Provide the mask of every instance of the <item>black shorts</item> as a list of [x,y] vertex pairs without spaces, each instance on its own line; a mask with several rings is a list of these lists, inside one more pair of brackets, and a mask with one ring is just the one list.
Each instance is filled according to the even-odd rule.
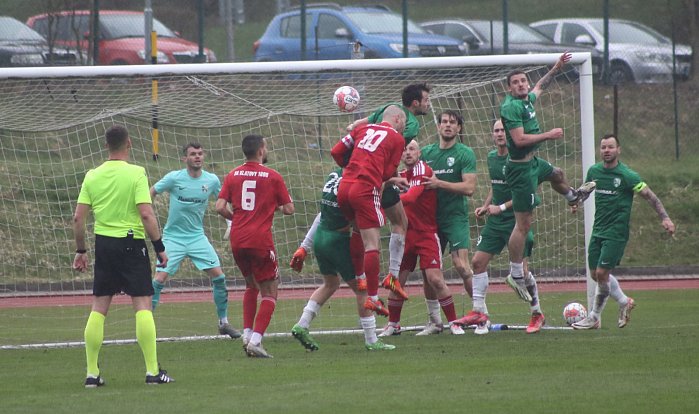
[[152,296],[154,292],[151,280],[151,265],[147,248],[144,239],[118,238],[96,235],[95,242],[95,257],[93,296],[111,296],[122,292],[132,296]]
[[394,185],[390,185],[386,184],[382,192],[380,204],[383,209],[387,209],[397,204],[400,200],[400,193],[398,187]]

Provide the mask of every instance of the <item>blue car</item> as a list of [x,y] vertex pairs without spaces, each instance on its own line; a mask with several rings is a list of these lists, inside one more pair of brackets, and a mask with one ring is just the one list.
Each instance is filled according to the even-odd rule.
[[[277,61],[351,59],[353,54],[353,43],[357,41],[362,44],[361,51],[364,58],[396,58],[403,57],[403,25],[402,16],[383,6],[351,6],[345,7],[325,4],[316,6],[310,4],[306,9],[306,53],[305,60],[301,55],[301,26],[300,9],[295,9],[275,16],[260,39],[254,43],[255,61]],[[463,56],[465,51],[463,43],[448,37],[432,34],[408,20],[408,57]]]

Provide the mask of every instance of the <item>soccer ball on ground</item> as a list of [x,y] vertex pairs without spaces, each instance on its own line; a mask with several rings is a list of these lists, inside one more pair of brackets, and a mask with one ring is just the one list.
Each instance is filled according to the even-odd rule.
[[564,307],[563,312],[563,317],[565,321],[568,325],[578,322],[587,317],[587,309],[582,304],[575,302],[571,302]]
[[350,86],[342,86],[336,90],[333,97],[333,101],[340,111],[345,112],[353,112],[359,105],[360,100],[360,96],[356,89]]

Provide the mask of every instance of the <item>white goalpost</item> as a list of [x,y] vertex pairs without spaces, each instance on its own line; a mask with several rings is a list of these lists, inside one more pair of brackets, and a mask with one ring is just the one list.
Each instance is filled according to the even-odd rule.
[[[92,280],[91,270],[81,275],[71,270],[74,246],[71,224],[79,187],[86,172],[105,160],[104,131],[113,124],[126,125],[134,142],[130,162],[146,167],[150,186],[171,170],[185,168],[180,159],[182,145],[192,141],[201,142],[206,152],[205,169],[223,179],[230,170],[243,162],[241,137],[253,133],[268,137],[269,165],[284,176],[296,206],[296,215],[275,218],[273,230],[281,271],[281,294],[269,331],[276,334],[289,332],[313,290],[323,281],[311,254],[299,275],[287,265],[317,213],[323,181],[335,165],[328,152],[354,118],[366,116],[386,102],[400,102],[400,90],[409,83],[426,82],[431,86],[431,112],[420,118],[420,145],[437,141],[435,115],[446,109],[458,110],[465,118],[461,141],[474,149],[478,160],[478,190],[469,201],[469,211],[480,205],[490,189],[485,157],[493,147],[490,130],[506,92],[505,75],[514,69],[524,70],[534,84],[558,58],[558,54],[468,57],[185,65],[0,69],[0,235],[2,239],[0,271],[0,316],[7,328],[0,331],[0,345],[75,343],[82,338]],[[542,130],[563,127],[566,138],[540,146],[539,155],[564,170],[571,185],[578,187],[595,158],[591,60],[588,53],[575,53],[570,63],[578,72],[557,77],[535,104]],[[534,229],[537,243],[529,265],[541,283],[578,283],[580,302],[595,285],[586,279],[585,248],[592,227],[593,203],[587,203],[584,214],[571,215],[564,200],[546,184],[541,187],[542,204],[536,209]],[[155,314],[159,338],[206,337],[215,333],[216,319],[209,278],[186,261],[169,280]],[[233,261],[227,241],[222,238],[227,225],[214,211],[212,200],[205,220],[206,232],[220,255],[230,292],[229,319],[236,328],[242,324],[241,298],[244,281]],[[311,329],[334,332],[352,331],[358,326],[354,299],[331,298]],[[118,304],[110,313],[104,335],[106,340],[129,341],[133,335],[131,306]],[[360,108],[353,114],[340,113],[332,103],[333,92],[341,85],[353,85],[361,95]],[[404,326],[423,324],[427,317],[424,301],[418,297],[406,302],[403,313]],[[491,262],[491,287],[508,275],[506,250]],[[504,322],[522,317],[510,311],[498,313],[499,304],[519,301],[512,295],[487,302],[491,313]],[[450,284],[457,303],[457,314],[471,308],[460,281]],[[159,196],[153,204],[162,227],[167,219],[167,197]],[[471,256],[483,224],[471,214]],[[562,323],[559,308],[551,308],[551,324]],[[445,260],[445,275],[456,282],[449,259]],[[382,274],[387,271],[388,252],[382,251]],[[93,234],[89,225],[88,247],[92,258]],[[420,279],[416,272],[409,283],[416,284]],[[158,81],[157,95],[153,93],[153,79]],[[197,302],[184,307],[177,304],[191,300]],[[542,297],[545,312],[547,292]]]

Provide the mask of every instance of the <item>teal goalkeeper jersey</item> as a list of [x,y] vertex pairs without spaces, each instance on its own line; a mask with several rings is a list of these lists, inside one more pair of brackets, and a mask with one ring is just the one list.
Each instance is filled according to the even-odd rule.
[[163,237],[186,242],[198,236],[204,236],[203,218],[208,206],[209,198],[216,200],[221,189],[221,184],[219,179],[216,175],[203,171],[200,177],[192,178],[185,169],[170,172],[154,185],[155,191],[161,193],[166,191],[170,193],[168,219],[163,231]]
[[[462,174],[476,173],[476,159],[475,154],[471,148],[461,143],[457,143],[449,149],[441,149],[438,143],[428,145],[424,147],[421,152],[421,159],[425,161],[432,169],[437,178],[441,180],[454,183],[462,181]],[[468,220],[468,209],[467,198],[463,195],[439,189],[437,195],[438,201],[437,216],[437,220],[440,227],[458,217],[462,217]]]
[[539,147],[540,143],[535,144],[523,147],[516,147],[509,131],[522,126],[525,134],[540,134],[540,129],[534,106],[536,99],[536,95],[530,92],[528,95],[528,100],[518,99],[508,94],[505,98],[500,107],[500,116],[505,129],[507,142],[510,158],[514,160],[522,159]]
[[336,230],[348,227],[349,223],[339,208],[337,200],[337,193],[342,176],[342,168],[337,168],[329,174],[323,187],[320,205],[321,219],[319,226],[327,230]]
[[587,173],[585,182],[595,181],[596,187],[594,195],[595,199],[595,213],[592,236],[619,241],[627,241],[629,237],[629,226],[634,194],[644,189],[646,185],[638,174],[620,161],[615,168],[605,168],[603,163],[597,163],[590,167]]

